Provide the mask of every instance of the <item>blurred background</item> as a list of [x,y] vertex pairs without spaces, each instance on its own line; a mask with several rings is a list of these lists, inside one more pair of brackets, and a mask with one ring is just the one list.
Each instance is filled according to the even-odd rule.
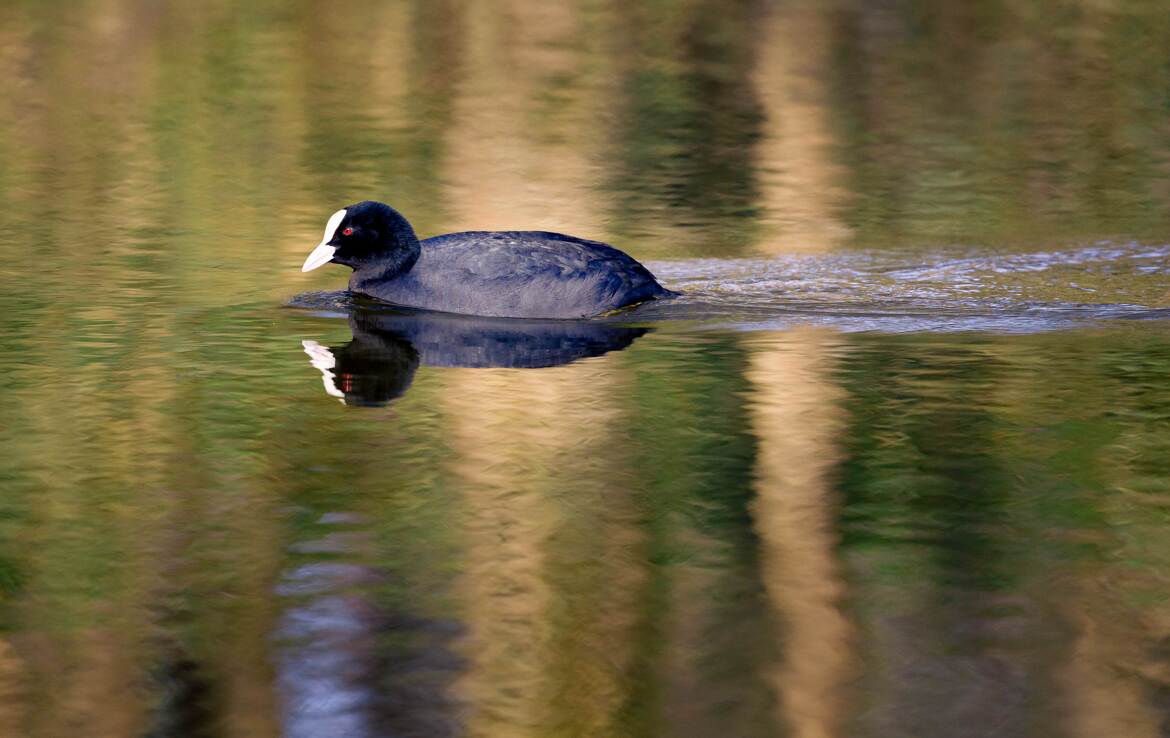
[[[1170,12],[1157,0],[390,0],[383,2],[2,1],[0,12],[0,736],[93,736],[1161,736],[1170,724],[1170,543],[1165,535],[1170,499],[1170,273]],[[344,286],[344,269],[298,270],[331,212],[367,197],[392,203],[426,236],[464,229],[545,229],[613,242],[691,294],[600,355],[543,369],[474,368],[397,334],[358,334],[333,296],[285,307],[294,294]],[[303,340],[329,347],[339,366],[306,357]],[[392,390],[357,398],[363,375]]]

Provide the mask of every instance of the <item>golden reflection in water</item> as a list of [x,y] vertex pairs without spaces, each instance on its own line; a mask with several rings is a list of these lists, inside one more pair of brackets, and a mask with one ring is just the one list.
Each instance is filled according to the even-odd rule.
[[48,667],[47,673],[37,675],[51,680],[54,710],[35,714],[32,722],[34,735],[63,736],[78,735],[119,736],[140,734],[146,726],[147,705],[140,694],[131,696],[138,673],[136,658],[140,653],[132,638],[127,638],[129,629],[121,627],[90,627],[70,635],[66,648],[63,661],[55,663],[41,656],[39,667]]
[[1065,687],[1068,707],[1067,720],[1071,735],[1083,738],[1113,737],[1138,738],[1155,738],[1162,735],[1161,718],[1155,706],[1150,704],[1151,677],[1165,681],[1168,674],[1150,670],[1151,662],[1148,651],[1151,640],[1143,627],[1134,625],[1133,613],[1120,613],[1109,602],[1110,593],[1105,582],[1087,576],[1077,591],[1067,594],[1076,607],[1069,615],[1076,629],[1076,636],[1071,644],[1066,665],[1058,677]]
[[0,735],[11,736],[19,736],[21,727],[25,723],[26,719],[22,696],[22,676],[27,667],[8,640],[0,638]]
[[[1083,738],[1102,736],[1149,738],[1165,735],[1164,695],[1170,692],[1170,658],[1165,645],[1170,642],[1170,609],[1167,605],[1166,570],[1170,563],[1170,547],[1166,542],[1164,511],[1170,501],[1165,482],[1130,464],[1140,459],[1166,458],[1166,437],[1135,434],[1123,434],[1101,455],[1111,459],[1106,474],[1111,493],[1097,496],[1096,505],[1110,523],[1104,544],[1112,548],[1105,567],[1095,560],[1070,562],[1055,580],[1059,609],[1075,629],[1064,668],[1058,677],[1067,691],[1068,719],[1071,734]],[[1093,390],[1081,402],[1101,404],[1095,409],[1111,413],[1115,408]],[[1151,515],[1151,501],[1161,513]],[[1120,561],[1128,562],[1123,568],[1114,565]]]
[[794,2],[775,3],[766,20],[755,79],[765,118],[762,139],[759,144],[760,184],[767,221],[777,223],[779,232],[763,239],[758,248],[774,253],[797,251],[826,251],[837,247],[849,237],[849,231],[837,215],[844,202],[844,169],[836,160],[833,114],[828,86],[832,78],[831,17],[835,11],[829,4],[801,0]]
[[546,230],[559,231],[604,240],[605,232],[593,183],[597,175],[592,165],[602,133],[598,112],[605,107],[595,95],[590,96],[588,69],[578,45],[583,35],[577,5],[568,0],[487,2],[479,0],[467,4],[466,64],[455,92],[453,120],[447,135],[450,147],[443,174],[451,217],[450,230]]
[[620,482],[620,427],[626,420],[620,405],[621,365],[611,357],[543,370],[475,370],[453,373],[444,394],[443,411],[450,416],[451,472],[463,494],[464,561],[460,588],[467,634],[462,648],[470,664],[455,690],[467,706],[468,736],[540,736],[563,730],[584,735],[604,734],[624,696],[621,676],[630,655],[636,596],[643,576],[634,550],[639,540],[628,491]]
[[761,567],[765,589],[782,626],[782,659],[772,676],[783,718],[799,738],[827,738],[838,734],[845,703],[843,691],[851,672],[851,627],[839,608],[845,587],[836,557],[836,507],[830,475],[840,456],[839,440],[846,418],[838,405],[842,394],[829,377],[835,360],[828,354],[840,343],[833,333],[810,330],[799,330],[760,339],[754,343],[747,375],[753,387],[752,426],[758,442],[756,469],[756,498],[752,509],[762,548]]

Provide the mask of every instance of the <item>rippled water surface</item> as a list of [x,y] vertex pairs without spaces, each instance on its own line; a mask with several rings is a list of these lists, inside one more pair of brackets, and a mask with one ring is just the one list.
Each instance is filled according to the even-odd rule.
[[[1027,3],[704,0],[600,2],[160,3],[0,3],[0,737],[686,736],[1154,738],[1170,725],[1170,135],[1166,122],[1170,18],[1156,1],[1048,0]],[[424,236],[473,228],[542,228],[610,241],[646,262],[680,296],[594,321],[490,320],[395,309],[350,298],[342,267],[298,271],[330,212],[363,197],[394,203]]]

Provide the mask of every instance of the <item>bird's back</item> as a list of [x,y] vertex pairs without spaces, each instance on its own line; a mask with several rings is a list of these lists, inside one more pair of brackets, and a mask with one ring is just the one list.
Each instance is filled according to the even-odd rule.
[[602,243],[556,233],[528,231],[468,232],[448,234],[421,241],[421,255],[413,267],[401,276],[354,288],[387,302],[449,312],[506,317],[586,318],[650,299],[670,295],[641,264],[620,250]]

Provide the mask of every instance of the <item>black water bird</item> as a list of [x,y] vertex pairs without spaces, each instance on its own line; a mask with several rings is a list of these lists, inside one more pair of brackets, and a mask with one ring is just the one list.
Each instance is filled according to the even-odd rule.
[[364,201],[335,212],[328,221],[322,243],[311,252],[301,270],[306,272],[331,262],[352,267],[349,290],[391,304],[434,311],[494,317],[570,319],[590,317],[677,294],[661,286],[648,269],[627,254],[607,244],[556,233],[534,231],[460,232],[419,240],[407,219],[384,203]]
[[328,348],[310,339],[301,343],[313,366],[320,370],[326,392],[350,405],[382,406],[407,392],[418,366],[538,368],[556,366],[626,348],[649,329],[604,321],[511,320],[415,311],[358,310],[348,316],[352,339],[348,344]]

